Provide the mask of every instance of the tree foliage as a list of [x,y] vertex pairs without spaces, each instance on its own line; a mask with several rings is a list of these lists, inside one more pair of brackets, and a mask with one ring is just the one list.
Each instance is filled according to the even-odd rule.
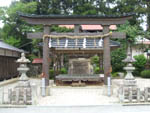
[[[1,16],[1,19],[4,24],[2,31],[1,29],[0,37],[2,37],[4,41],[17,47],[20,47],[21,45],[26,43],[30,41],[26,39],[26,32],[30,30],[31,28],[32,30],[32,27],[24,23],[19,17],[17,13],[19,11],[26,13],[34,13],[37,7],[36,2],[31,2],[27,4],[25,4],[21,2],[13,2],[10,6],[9,8],[0,8],[0,12],[2,12],[0,16]],[[27,49],[29,48],[25,48],[23,49]]]
[[140,76],[140,73],[144,70],[146,62],[146,59],[144,55],[137,55],[139,56],[134,56],[135,60],[136,60],[133,64],[135,67],[136,68],[133,74],[136,76]]

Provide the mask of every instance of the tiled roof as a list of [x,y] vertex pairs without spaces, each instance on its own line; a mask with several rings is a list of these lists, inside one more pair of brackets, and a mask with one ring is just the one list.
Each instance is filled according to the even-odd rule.
[[[84,30],[103,30],[103,27],[100,25],[81,25],[81,29]],[[73,29],[74,27],[74,25],[58,25],[61,27],[65,27],[69,29]],[[112,30],[116,30],[117,28],[117,26],[115,25],[110,25],[109,29]]]
[[17,48],[6,43],[1,40],[0,41],[0,48],[14,51],[21,52],[25,52],[22,50]]
[[141,36],[137,36],[136,39],[136,44],[141,44],[150,45],[150,40]]
[[35,64],[42,64],[43,60],[42,58],[36,58],[34,59],[33,59],[32,63]]
[[[43,59],[41,58],[37,58],[33,59],[32,63],[35,64],[42,64],[43,63]],[[49,57],[49,61],[50,63],[50,59]]]

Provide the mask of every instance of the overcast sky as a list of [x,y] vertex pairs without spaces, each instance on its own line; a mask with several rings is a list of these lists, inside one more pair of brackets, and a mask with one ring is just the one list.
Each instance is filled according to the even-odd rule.
[[[0,7],[7,6],[9,6],[10,5],[12,1],[15,1],[13,0],[0,0]],[[0,29],[3,25],[3,24],[0,20]]]
[[0,7],[3,6],[9,6],[11,2],[11,1],[15,1],[13,0],[0,0]]

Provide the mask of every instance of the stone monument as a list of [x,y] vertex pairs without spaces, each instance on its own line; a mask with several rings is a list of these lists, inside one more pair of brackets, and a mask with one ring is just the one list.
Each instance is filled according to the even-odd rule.
[[80,58],[76,58],[78,59],[70,59],[69,62],[69,69],[68,74],[71,75],[88,75],[93,74],[93,70],[90,62],[90,59]]

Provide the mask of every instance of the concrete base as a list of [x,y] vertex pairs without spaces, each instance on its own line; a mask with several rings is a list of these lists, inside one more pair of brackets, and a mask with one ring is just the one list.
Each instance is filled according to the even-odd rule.
[[[109,96],[108,91],[109,90],[107,85],[104,85],[103,92],[104,97],[105,96]],[[112,97],[113,93],[113,87],[111,85],[110,90],[110,94]]]

